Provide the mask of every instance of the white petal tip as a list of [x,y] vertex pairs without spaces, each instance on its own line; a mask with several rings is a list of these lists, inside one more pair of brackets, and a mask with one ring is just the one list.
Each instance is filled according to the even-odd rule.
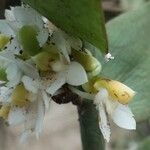
[[31,133],[31,131],[30,130],[26,130],[28,131],[24,131],[19,137],[20,137],[19,141],[21,145],[22,144],[25,143],[27,139]]
[[104,138],[108,144],[110,141],[110,137],[111,133],[110,128],[109,126],[101,126],[100,124],[100,128]]
[[46,89],[46,92],[51,95],[54,95],[66,82],[65,76],[62,74],[58,74],[58,76],[56,80]]
[[112,117],[113,120],[115,124],[121,128],[123,128],[129,130],[135,130],[136,128],[136,122],[133,116],[134,116],[132,112],[131,111],[128,106],[122,105],[120,104],[116,109],[113,114]]
[[95,105],[99,105],[102,101],[106,101],[108,98],[108,93],[106,89],[100,89],[99,91],[95,96],[94,103]]
[[121,128],[128,130],[136,130],[136,124],[135,120],[132,120],[132,123],[131,123],[127,125],[123,124],[125,125],[118,124],[120,123],[115,122],[117,126],[119,126]]
[[15,107],[11,109],[8,116],[8,121],[9,125],[17,125],[23,123],[25,120],[25,112],[24,108],[19,108]]

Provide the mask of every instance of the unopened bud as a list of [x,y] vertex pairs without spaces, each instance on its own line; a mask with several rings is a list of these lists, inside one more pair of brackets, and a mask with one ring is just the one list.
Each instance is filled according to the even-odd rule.
[[88,71],[88,75],[87,73],[89,79],[90,79],[100,74],[102,68],[101,64],[97,66],[93,71],[89,72]]
[[100,62],[89,53],[87,53],[80,51],[72,49],[72,55],[75,61],[79,62],[85,69],[86,71],[91,72],[92,71],[99,66],[101,66]]

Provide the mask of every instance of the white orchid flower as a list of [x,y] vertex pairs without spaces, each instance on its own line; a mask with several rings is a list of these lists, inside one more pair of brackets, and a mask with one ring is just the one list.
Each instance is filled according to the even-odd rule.
[[[1,96],[0,101],[4,106],[0,111],[0,116],[6,119],[10,125],[17,125],[24,124],[24,131],[22,137],[26,137],[30,133],[34,131],[38,137],[42,129],[45,111],[49,108],[49,104],[51,100],[49,93],[52,95],[64,84],[67,83],[71,85],[77,86],[87,82],[87,78],[86,73],[83,67],[79,63],[75,62],[70,62],[69,54],[71,53],[71,48],[67,41],[62,33],[54,32],[53,38],[52,42],[54,42],[59,51],[63,54],[66,59],[67,63],[65,64],[61,62],[60,64],[57,62],[52,64],[53,71],[55,71],[53,79],[47,80],[47,77],[42,79],[39,74],[37,67],[28,60],[22,60],[16,57],[20,52],[22,45],[18,42],[17,35],[19,30],[25,26],[30,25],[37,30],[37,39],[41,47],[47,40],[49,34],[48,33],[47,29],[44,28],[44,24],[41,16],[37,12],[30,8],[12,7],[11,10],[7,10],[5,14],[6,16],[6,21],[1,21],[0,24],[1,29],[0,30],[2,34],[11,38],[5,46],[0,53],[0,59],[2,67],[6,70],[6,73],[8,81],[3,91],[0,95]],[[4,43],[3,35],[1,36],[2,44]],[[4,107],[7,103],[8,107]],[[62,66],[62,68],[59,67]]]
[[108,116],[110,116],[110,117],[116,125],[122,128],[130,130],[135,130],[136,128],[136,124],[133,113],[131,111],[127,104],[132,99],[135,94],[135,92],[131,89],[123,84],[117,81],[109,80],[105,79],[101,79],[96,82],[95,82],[94,86],[99,92],[96,94],[94,102],[96,106],[99,111],[99,125],[102,133],[107,142],[109,142],[111,133],[108,120]]
[[[40,133],[42,132],[44,119],[45,113],[45,111],[49,109],[49,105],[51,100],[51,97],[46,93],[43,80],[38,79],[34,80],[31,78],[27,76],[23,76],[22,81],[24,89],[26,92],[25,98],[22,97],[23,94],[21,95],[18,94],[23,92],[19,89],[15,92],[19,92],[20,93],[11,94],[14,96],[10,98],[13,99],[15,105],[11,107],[8,115],[7,120],[10,125],[19,125],[23,124],[24,126],[24,127],[21,140],[22,139],[23,140],[28,134],[32,133],[36,132],[35,133],[38,139]],[[23,99],[21,101],[17,98],[19,97]],[[16,107],[17,103],[19,106],[20,107]],[[26,106],[26,103],[30,103],[28,104]],[[23,86],[21,85],[20,85],[21,87]],[[26,100],[27,98],[27,102]]]
[[56,75],[56,80],[48,87],[46,91],[48,91],[46,92],[52,95],[54,95],[56,91],[60,89],[65,83],[66,83],[70,84],[68,85],[79,86],[87,82],[88,81],[86,73],[83,67],[77,62],[70,62],[70,64],[66,65],[62,64],[62,62],[60,61],[55,62],[52,66],[53,70],[58,73]]
[[9,124],[10,125],[14,126],[18,125],[22,125],[24,126],[21,138],[21,140],[25,139],[25,137],[31,133],[35,133],[37,137],[37,139],[42,131],[45,113],[45,111],[49,109],[49,106],[51,99],[50,95],[47,94],[45,90],[45,81],[43,81],[39,79],[35,79],[35,80],[29,77],[24,75],[21,80],[23,84],[18,84],[16,87],[12,88],[2,87],[0,90],[0,102],[4,105],[0,111],[0,116],[5,118]]

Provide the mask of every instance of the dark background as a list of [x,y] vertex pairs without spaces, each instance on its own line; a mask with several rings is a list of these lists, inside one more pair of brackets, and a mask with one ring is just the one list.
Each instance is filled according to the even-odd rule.
[[0,18],[4,18],[4,9],[9,7],[10,6],[20,5],[20,0],[0,0]]

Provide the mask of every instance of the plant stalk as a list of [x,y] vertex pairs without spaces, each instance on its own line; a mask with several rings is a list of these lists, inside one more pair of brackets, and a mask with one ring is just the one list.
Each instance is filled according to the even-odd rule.
[[81,136],[83,150],[104,150],[105,148],[105,143],[99,128],[98,117],[98,112],[95,107],[93,103],[85,100],[81,106],[78,106],[78,110],[80,126]]

